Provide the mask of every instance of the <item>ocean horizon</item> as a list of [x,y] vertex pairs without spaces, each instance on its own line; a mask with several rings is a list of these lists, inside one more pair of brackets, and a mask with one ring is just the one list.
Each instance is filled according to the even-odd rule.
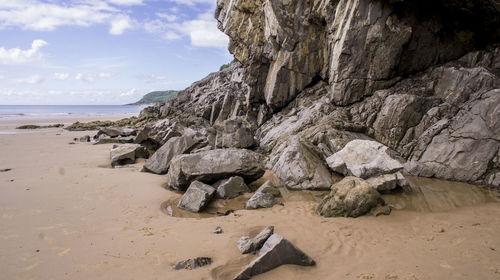
[[0,119],[10,119],[14,120],[31,119],[56,118],[92,117],[102,117],[119,115],[134,116],[138,116],[141,110],[148,106],[146,105],[0,105]]

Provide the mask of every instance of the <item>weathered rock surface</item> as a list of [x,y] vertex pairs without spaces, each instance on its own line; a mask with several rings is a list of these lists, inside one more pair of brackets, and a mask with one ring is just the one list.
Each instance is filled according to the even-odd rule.
[[267,181],[259,187],[256,192],[267,193],[272,195],[275,197],[281,197],[281,193],[279,189],[273,185],[271,181]]
[[148,153],[143,147],[137,144],[124,144],[119,146],[113,147],[110,152],[111,164],[114,167],[118,165],[122,165],[126,164],[135,163],[136,158],[147,158]]
[[315,261],[301,250],[297,248],[289,241],[282,236],[277,234],[272,234],[267,240],[259,253],[259,256],[248,265],[234,279],[242,280],[245,279],[249,279],[253,276],[269,271],[279,266],[289,264],[305,266],[311,266],[315,265]]
[[332,191],[322,201],[317,208],[317,212],[321,215],[327,217],[358,217],[370,212],[371,209],[384,204],[384,202],[380,195],[369,183],[362,179],[354,177],[346,177],[341,181],[332,186]]
[[334,171],[347,176],[354,176],[365,179],[371,177],[396,172],[404,168],[399,160],[395,158],[395,153],[391,151],[388,147],[374,141],[366,140],[353,140],[346,145],[342,150],[334,154],[326,159],[329,167]]
[[275,197],[275,196],[269,193],[255,192],[253,196],[246,202],[245,208],[251,210],[251,209],[266,208],[270,208],[277,204],[281,204],[280,203]]
[[227,178],[231,176],[240,176],[246,180],[253,180],[257,179],[263,175],[265,171],[264,164],[262,157],[258,154],[249,150],[232,148],[234,149],[219,149],[201,152],[193,154],[180,155],[173,158],[167,176],[169,186],[175,189],[182,190],[186,188],[190,182],[196,180],[207,183],[213,183],[221,179]]
[[266,241],[274,232],[274,226],[269,226],[265,228],[262,231],[254,237],[252,238],[248,236],[244,236],[239,239],[237,243],[238,250],[243,254],[246,254],[255,252],[261,248]]
[[409,190],[409,185],[407,181],[404,176],[399,172],[395,172],[397,173],[388,174],[372,177],[366,180],[369,184],[379,192],[385,192],[393,190],[399,187],[403,188],[405,190]]
[[215,189],[210,186],[198,181],[192,182],[187,190],[182,197],[178,204],[178,208],[197,213],[199,212],[209,203],[215,192]]
[[254,134],[255,130],[251,124],[243,118],[233,118],[224,121],[217,129],[217,133],[216,144],[217,147],[234,148],[249,148],[255,145]]
[[157,174],[166,174],[169,168],[172,158],[178,155],[183,154],[189,151],[196,143],[191,136],[181,136],[177,137],[172,137],[145,162],[144,166],[144,170]]
[[216,190],[215,197],[221,199],[231,199],[239,196],[245,193],[252,192],[249,188],[245,183],[243,178],[238,176],[234,176],[234,177],[216,182],[213,186]]
[[114,137],[123,136],[123,137],[136,135],[136,130],[134,129],[118,127],[104,127],[100,129],[99,130],[96,136],[97,139],[98,137],[102,135],[106,135],[110,137]]
[[280,178],[287,188],[298,190],[329,190],[333,182],[332,176],[324,162],[320,157],[311,143],[296,137],[292,137],[289,141],[285,141],[280,147],[274,149],[270,157],[270,162],[271,168],[279,179]]
[[175,264],[174,267],[175,270],[181,270],[183,269],[190,270],[209,265],[212,263],[212,259],[208,257],[197,257],[197,258],[185,260],[186,261],[180,261]]
[[114,143],[118,144],[131,143],[133,142],[135,137],[134,136],[130,136],[122,137],[121,136],[115,137],[110,137],[103,134],[97,138],[93,144],[107,144]]

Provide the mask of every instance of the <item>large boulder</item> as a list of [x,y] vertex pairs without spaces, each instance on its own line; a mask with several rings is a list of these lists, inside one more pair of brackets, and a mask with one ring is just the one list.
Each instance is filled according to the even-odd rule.
[[147,158],[148,153],[141,145],[135,144],[124,144],[119,146],[113,147],[110,152],[111,164],[114,167],[118,165],[122,165],[126,164],[135,163],[136,158]]
[[243,118],[235,118],[231,119],[225,120],[222,124],[217,126],[217,131],[216,146],[226,148],[248,148],[254,146],[255,142],[254,137],[254,129],[250,123]]
[[332,175],[323,161],[315,150],[314,146],[307,141],[296,137],[292,137],[278,148],[274,149],[270,157],[271,168],[279,179],[280,178],[287,188],[298,190],[328,190],[331,186],[333,182]]
[[234,279],[240,280],[249,279],[253,276],[269,271],[279,266],[289,264],[305,266],[311,266],[315,265],[315,261],[301,250],[297,248],[289,241],[282,236],[277,234],[273,234],[267,239],[259,253],[259,256],[244,268]]
[[384,202],[380,195],[369,183],[362,179],[354,177],[346,177],[341,181],[332,186],[332,191],[322,201],[317,208],[317,212],[321,215],[327,217],[358,217],[366,214],[376,207],[384,204]]
[[117,144],[131,143],[133,142],[135,137],[133,136],[123,136],[111,137],[104,134],[101,134],[95,141],[93,144],[108,144],[112,143]]
[[263,157],[258,154],[249,150],[232,148],[234,149],[218,149],[191,154],[180,155],[173,158],[167,176],[169,186],[175,189],[184,190],[192,181],[197,180],[202,182],[211,184],[221,179],[227,178],[231,176],[240,176],[248,181],[257,179],[263,175],[265,171]]
[[156,151],[150,159],[146,160],[144,166],[144,170],[157,174],[164,174],[168,171],[172,158],[178,155],[183,154],[189,151],[196,143],[191,136],[181,136],[170,138],[161,148]]
[[178,208],[186,210],[191,212],[198,213],[209,203],[215,192],[215,189],[210,186],[205,184],[198,181],[192,182],[187,190],[182,197],[178,204]]
[[397,159],[395,154],[387,147],[377,142],[368,140],[354,140],[350,142],[340,151],[327,158],[328,166],[335,172],[348,176],[353,176],[361,178],[367,178],[380,175],[397,172],[403,168],[402,163]]
[[244,181],[243,177],[235,176],[228,179],[217,181],[213,186],[216,190],[215,197],[221,199],[231,199],[239,196],[245,193],[251,192],[251,191]]
[[252,238],[248,236],[245,236],[241,237],[237,243],[238,250],[243,254],[244,254],[252,253],[260,249],[266,241],[274,232],[274,226],[269,226],[265,228],[262,231],[254,237]]

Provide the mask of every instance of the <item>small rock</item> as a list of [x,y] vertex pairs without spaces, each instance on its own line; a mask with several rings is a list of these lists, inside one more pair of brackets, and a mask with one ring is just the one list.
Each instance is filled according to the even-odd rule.
[[112,167],[128,164],[135,163],[136,158],[142,158],[147,156],[147,152],[141,145],[137,144],[123,144],[123,145],[112,148],[110,152],[111,163]]
[[223,232],[222,228],[220,227],[216,227],[216,229],[212,232],[215,234],[222,234]]
[[238,280],[249,279],[253,276],[266,272],[285,264],[292,264],[304,266],[311,266],[315,265],[315,261],[295,246],[282,236],[277,234],[272,234],[264,244],[257,258],[253,260],[250,264],[246,266],[244,270],[239,273],[234,279]]
[[73,145],[77,143],[74,142],[70,142],[67,144]]
[[391,211],[392,211],[391,207],[387,205],[381,205],[371,209],[370,213],[374,216],[377,217],[381,215],[390,215]]
[[268,193],[256,192],[246,203],[246,209],[247,209],[270,208],[277,204],[281,204],[280,203],[273,195]]
[[180,261],[175,264],[174,269],[176,270],[180,270],[185,269],[190,270],[209,265],[212,263],[212,259],[208,257],[197,257],[197,258],[185,260],[186,261]]
[[91,137],[89,135],[85,135],[85,136],[79,138],[79,141],[82,142],[90,142]]
[[0,173],[3,172],[7,172],[13,169],[9,168],[6,168],[4,169],[0,169]]
[[172,158],[178,155],[188,152],[196,143],[190,136],[182,136],[178,137],[173,137],[168,140],[161,148],[156,151],[150,159],[146,160],[144,166],[144,170],[150,172],[157,174],[166,174],[169,168]]
[[216,190],[216,198],[225,199],[231,199],[239,196],[244,193],[248,193],[252,191],[249,188],[245,183],[243,178],[239,176],[235,176],[228,179],[217,181],[213,186]]
[[270,181],[266,181],[265,183],[260,186],[256,192],[267,193],[272,195],[275,197],[281,197],[281,193],[279,189],[273,186],[272,182]]
[[328,194],[318,206],[317,211],[319,214],[325,217],[358,217],[367,213],[373,208],[385,204],[379,193],[369,184],[365,180],[354,177],[346,177],[341,181],[332,186],[332,190],[330,194]]
[[246,254],[255,252],[255,251],[259,250],[266,241],[274,232],[274,226],[269,226],[265,228],[258,234],[258,235],[253,238],[248,237],[250,236],[245,236],[241,237],[237,244],[237,246],[239,250],[242,254]]
[[178,208],[197,213],[205,207],[209,203],[215,192],[215,189],[210,186],[198,181],[192,182],[187,190],[182,197],[178,204]]

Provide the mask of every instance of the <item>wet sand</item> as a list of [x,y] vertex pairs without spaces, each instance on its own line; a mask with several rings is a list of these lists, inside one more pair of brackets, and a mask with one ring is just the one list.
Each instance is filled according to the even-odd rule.
[[[108,168],[110,145],[93,145],[86,143],[68,144],[74,138],[91,133],[85,132],[69,132],[55,128],[16,134],[0,134],[0,169],[12,168],[11,172],[0,172],[0,265],[1,279],[230,279],[252,259],[253,255],[241,256],[235,244],[242,235],[255,234],[265,226],[275,225],[275,232],[283,235],[308,254],[318,263],[315,267],[284,266],[252,279],[500,279],[500,205],[475,193],[443,198],[442,208],[400,206],[389,216],[356,218],[323,218],[314,213],[317,197],[313,194],[301,195],[291,193],[285,205],[257,211],[238,210],[226,216],[211,215],[187,218],[171,216],[165,211],[164,202],[176,201],[181,195],[164,189],[165,177],[141,172],[142,163],[116,169]],[[212,265],[191,271],[174,271],[171,266],[177,261],[199,256],[212,257]],[[405,205],[414,201],[417,206],[421,197],[404,200]],[[219,235],[211,233],[219,225],[225,233]],[[446,183],[448,188],[464,189],[456,183]],[[463,203],[470,196],[474,203]],[[0,130],[9,127],[0,122]],[[425,191],[423,197],[434,194]]]

